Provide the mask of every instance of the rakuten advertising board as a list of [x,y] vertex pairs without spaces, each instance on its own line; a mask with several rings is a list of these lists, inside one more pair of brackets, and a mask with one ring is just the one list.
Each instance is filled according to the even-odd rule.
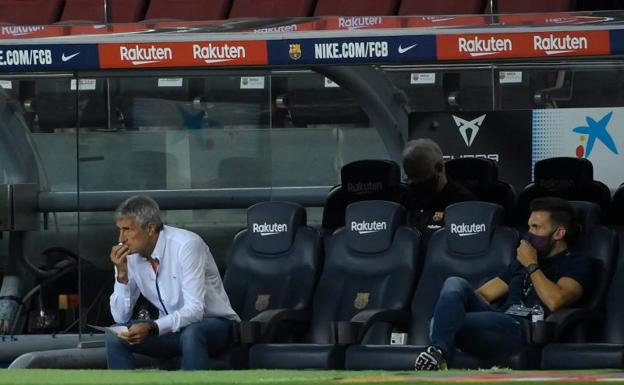
[[206,41],[204,42],[180,42],[158,43],[122,43],[100,44],[99,48],[101,68],[137,68],[160,67],[190,67],[248,65],[264,65],[268,63],[266,41]]
[[437,36],[437,45],[438,59],[443,60],[470,59],[484,59],[489,60],[503,58],[516,58],[570,56],[610,55],[609,31],[570,31],[566,32],[507,33],[503,34],[469,34],[441,35]]

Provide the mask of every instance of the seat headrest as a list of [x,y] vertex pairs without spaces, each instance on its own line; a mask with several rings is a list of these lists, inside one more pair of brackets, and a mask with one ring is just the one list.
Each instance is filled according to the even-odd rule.
[[347,244],[349,248],[358,252],[370,254],[377,253],[387,250],[391,245],[397,228],[403,223],[404,217],[404,210],[401,205],[393,202],[376,200],[363,201],[350,204],[346,209],[345,222],[345,229],[347,240]]
[[450,160],[445,163],[445,168],[447,176],[473,192],[482,192],[498,180],[498,170],[497,165],[492,159],[476,158],[459,158]]
[[267,254],[277,254],[287,251],[291,246],[293,242],[299,226],[305,226],[306,222],[306,213],[303,207],[296,203],[286,202],[273,201],[259,203],[250,207],[247,212],[247,229],[250,239],[250,244],[252,249],[260,253]]
[[562,157],[556,157],[539,161],[535,164],[534,171],[534,180],[536,185],[541,188],[548,191],[568,191],[588,184],[593,181],[593,167],[591,162],[584,158]]
[[346,193],[361,196],[372,196],[381,195],[391,190],[396,186],[400,184],[400,167],[396,162],[388,160],[359,160],[344,165],[341,170],[341,183],[342,187]]
[[575,208],[577,216],[577,220],[582,229],[585,229],[600,223],[601,210],[599,206],[593,202],[583,201],[570,201],[570,204]]
[[445,217],[445,230],[447,237],[447,246],[453,252],[460,254],[477,254],[486,251],[490,246],[490,242],[495,229],[500,223],[503,209],[498,205],[492,203],[471,201],[452,204],[446,208]]

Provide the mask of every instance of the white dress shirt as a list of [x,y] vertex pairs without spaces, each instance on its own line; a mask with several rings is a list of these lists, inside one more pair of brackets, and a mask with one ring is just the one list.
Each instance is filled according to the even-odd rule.
[[160,232],[152,256],[159,264],[155,273],[149,260],[137,254],[127,255],[128,281],[125,285],[115,280],[114,291],[110,298],[111,312],[116,323],[124,323],[130,320],[135,303],[140,293],[159,310],[159,319],[155,321],[158,326],[160,335],[178,331],[189,324],[197,322],[207,317],[220,317],[235,321],[241,321],[231,306],[211,252],[203,240],[193,232],[165,225]]

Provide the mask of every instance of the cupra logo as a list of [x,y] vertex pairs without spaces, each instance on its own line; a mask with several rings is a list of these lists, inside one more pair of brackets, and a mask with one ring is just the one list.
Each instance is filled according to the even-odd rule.
[[486,116],[486,113],[473,120],[469,121],[458,117],[452,114],[454,121],[457,126],[464,141],[468,147],[470,147],[477,135],[480,128],[481,127]]
[[599,120],[595,121],[591,116],[586,116],[587,125],[573,128],[572,131],[581,135],[579,139],[581,142],[585,142],[585,147],[581,143],[576,149],[576,155],[580,158],[584,157],[587,158],[591,155],[596,139],[603,143],[613,154],[618,154],[618,151],[613,139],[607,130],[607,126],[612,116],[613,110]]

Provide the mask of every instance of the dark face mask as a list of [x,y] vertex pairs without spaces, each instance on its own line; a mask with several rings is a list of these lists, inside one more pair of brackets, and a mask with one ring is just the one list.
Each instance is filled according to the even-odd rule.
[[413,182],[409,184],[410,191],[415,198],[427,200],[433,197],[437,190],[437,184],[438,180],[437,175],[433,175],[433,176],[424,180],[417,182]]
[[548,235],[539,236],[531,233],[527,232],[523,239],[529,242],[536,250],[539,257],[544,257],[548,255],[554,246],[554,241],[552,241],[552,236],[554,232]]
[[419,202],[419,204],[426,204],[433,199],[437,191],[438,187],[438,178],[436,174],[431,177],[426,179],[419,182],[414,183],[410,183],[408,187],[410,195],[415,202]]

